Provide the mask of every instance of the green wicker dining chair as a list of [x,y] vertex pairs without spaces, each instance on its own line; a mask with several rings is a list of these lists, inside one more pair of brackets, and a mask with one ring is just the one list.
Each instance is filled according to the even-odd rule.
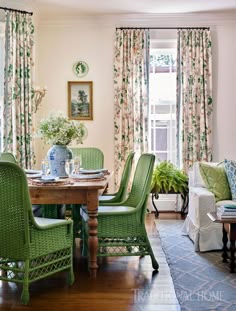
[[[18,163],[15,156],[12,153],[8,152],[3,152],[1,153],[0,154],[0,161],[8,161],[14,163]],[[36,216],[39,215],[41,215],[41,211],[42,207],[39,205],[32,205],[33,214]],[[57,217],[53,217],[51,218],[55,218]],[[54,213],[53,216],[55,216]],[[58,212],[57,213],[58,215]]]
[[125,164],[122,175],[119,188],[117,192],[112,194],[105,194],[101,196],[99,196],[99,205],[108,205],[111,203],[115,203],[122,202],[126,199],[129,182],[130,177],[132,168],[132,164],[135,152],[131,152],[128,156],[126,161]]
[[69,149],[71,150],[73,154],[73,158],[76,156],[81,156],[82,164],[83,169],[100,169],[104,167],[104,155],[102,151],[100,149],[91,147],[86,148],[82,148],[72,147]]
[[17,164],[6,161],[0,161],[0,272],[0,280],[10,282],[21,283],[23,287],[22,291],[21,298],[23,304],[28,304],[29,300],[29,285],[33,282],[64,270],[68,272],[68,279],[70,285],[74,282],[72,249],[73,243],[73,221],[39,218],[33,216],[32,212],[27,179],[25,173]]
[[[136,167],[131,189],[128,197],[122,204],[116,203],[112,203],[108,206],[99,206],[98,211],[98,252],[97,256],[141,256],[150,255],[152,263],[153,269],[158,270],[159,266],[153,253],[148,237],[145,226],[145,221],[146,207],[150,193],[151,182],[155,157],[153,154],[141,154]],[[83,248],[83,255],[86,256],[88,248],[88,217],[86,207],[81,208],[81,213],[83,224],[83,231],[82,229],[84,243]]]
[[[70,148],[73,154],[73,158],[80,155],[83,169],[99,169],[104,168],[104,155],[102,151],[100,149],[92,147],[83,148],[77,147],[74,147]],[[74,204],[66,206],[67,214],[69,210],[70,211],[71,211],[73,222],[74,220],[74,236],[77,237],[81,237],[80,230],[81,232],[81,220],[80,211],[81,205],[79,204],[76,205]]]

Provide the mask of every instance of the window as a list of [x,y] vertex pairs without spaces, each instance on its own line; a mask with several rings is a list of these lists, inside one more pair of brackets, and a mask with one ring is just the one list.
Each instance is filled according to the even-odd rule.
[[[177,35],[175,30],[161,30],[151,32],[151,44],[149,70],[149,101],[150,105],[149,114],[149,148],[151,152],[155,154],[156,158],[161,161],[168,160],[175,164],[177,163],[176,136],[176,66],[177,44]],[[160,194],[158,202],[158,211],[180,210],[180,201],[178,195],[172,194],[166,195]]]
[[159,160],[169,160],[176,165],[176,52],[176,48],[170,47],[165,47],[165,42],[162,42],[160,47],[151,48],[150,58],[149,91],[149,100],[150,104],[149,115],[149,125],[150,131],[149,135],[150,151],[154,153]]

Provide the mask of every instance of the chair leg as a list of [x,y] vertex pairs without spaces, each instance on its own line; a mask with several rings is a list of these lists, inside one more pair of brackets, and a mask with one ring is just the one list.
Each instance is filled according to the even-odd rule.
[[88,255],[88,235],[86,231],[86,224],[83,220],[82,222],[81,230],[82,246],[82,256],[87,257]]
[[24,305],[27,305],[29,301],[30,298],[29,293],[29,260],[26,260],[25,263],[24,276],[23,285],[23,289],[21,295],[21,300]]
[[81,237],[81,230],[82,220],[80,215],[80,211],[81,205],[79,204],[73,205],[75,204],[71,205],[72,213],[72,217],[74,224],[74,233],[75,237]]
[[68,284],[71,285],[74,283],[75,278],[74,277],[73,267],[73,263],[71,260],[71,265],[69,270],[68,273]]
[[158,270],[159,269],[159,265],[154,255],[152,249],[151,251],[151,255],[150,253],[152,264],[152,266],[154,270]]
[[150,246],[150,242],[147,236],[146,240],[147,238],[147,242],[149,249],[149,253],[151,258],[152,264],[152,266],[154,270],[158,270],[159,269],[159,265],[154,255],[151,245]]

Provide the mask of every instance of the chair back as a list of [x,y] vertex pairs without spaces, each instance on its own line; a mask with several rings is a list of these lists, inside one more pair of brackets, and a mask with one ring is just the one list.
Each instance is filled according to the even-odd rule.
[[133,160],[135,152],[131,152],[128,156],[126,160],[122,175],[118,192],[116,193],[115,198],[116,202],[120,202],[124,201],[127,195],[128,186],[131,173]]
[[20,258],[22,259],[29,251],[29,214],[32,213],[27,181],[24,171],[15,163],[0,161],[0,256],[15,259]]
[[8,161],[13,163],[17,163],[17,161],[15,157],[12,153],[8,152],[4,152],[0,153],[0,161]]
[[96,148],[77,148],[71,147],[73,148],[70,148],[73,154],[73,157],[81,155],[82,165],[83,169],[97,169],[104,168],[104,155],[102,151],[100,149]]
[[140,157],[136,166],[130,194],[126,201],[125,200],[124,205],[130,206],[138,208],[142,208],[143,206],[143,210],[142,217],[143,215],[144,217],[146,204],[150,193],[153,170],[154,167],[155,157],[153,154],[145,153],[140,156]]

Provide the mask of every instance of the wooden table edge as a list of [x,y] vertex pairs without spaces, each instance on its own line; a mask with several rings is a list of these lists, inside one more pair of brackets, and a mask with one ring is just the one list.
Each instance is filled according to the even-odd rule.
[[234,218],[222,218],[219,216],[218,216],[216,212],[211,212],[207,213],[208,217],[214,222],[219,223],[236,223],[236,217]]

